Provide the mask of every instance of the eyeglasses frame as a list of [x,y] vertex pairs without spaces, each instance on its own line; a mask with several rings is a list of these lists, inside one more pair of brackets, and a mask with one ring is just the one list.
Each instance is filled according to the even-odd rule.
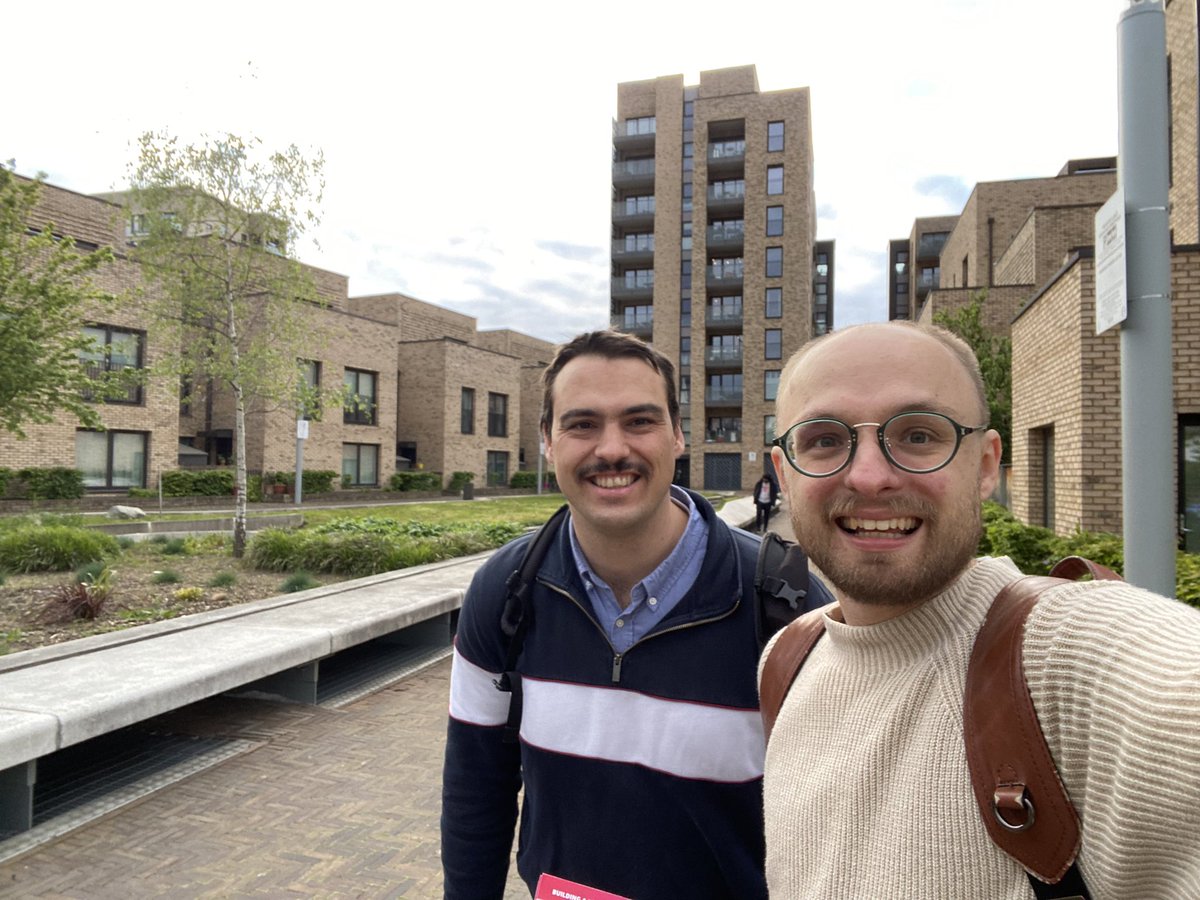
[[[844,471],[854,459],[858,444],[858,429],[869,426],[876,428],[876,438],[884,457],[893,467],[910,474],[931,474],[947,466],[955,459],[963,439],[970,434],[985,432],[989,427],[989,423],[971,427],[962,425],[946,414],[923,410],[909,410],[894,415],[881,422],[865,422],[852,425],[834,417],[824,416],[803,420],[792,425],[782,434],[771,441],[772,446],[779,447],[785,459],[794,470],[807,477],[816,478],[830,477]],[[884,429],[896,419],[913,415],[927,415],[942,418],[952,425],[956,436],[954,448],[945,461],[930,469],[913,469],[901,464],[892,456],[884,436]],[[845,427],[850,432],[850,448],[845,460],[841,465],[827,473],[815,474],[801,469],[787,450],[787,438],[796,428],[817,422],[831,422]]]

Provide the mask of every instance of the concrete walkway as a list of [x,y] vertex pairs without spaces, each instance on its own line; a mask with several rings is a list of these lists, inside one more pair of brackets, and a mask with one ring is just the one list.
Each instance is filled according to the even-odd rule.
[[[0,898],[94,898],[120,900],[144,897],[263,898],[436,898],[442,896],[439,848],[440,782],[450,667],[447,659],[404,681],[339,708],[277,703],[251,698],[214,697],[151,721],[153,728],[199,738],[220,737],[240,742],[243,752],[0,866]],[[721,516],[736,525],[753,524],[754,509],[749,497],[727,502]],[[506,898],[528,897],[513,868]],[[771,529],[789,530],[785,511],[773,515]]]

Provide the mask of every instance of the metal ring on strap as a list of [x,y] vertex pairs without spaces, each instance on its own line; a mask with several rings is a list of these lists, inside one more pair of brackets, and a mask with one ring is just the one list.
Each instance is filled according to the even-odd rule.
[[998,803],[999,795],[993,795],[993,814],[1001,826],[1012,832],[1024,832],[1033,826],[1036,818],[1035,808],[1024,790],[1021,794],[1021,803],[1027,815],[1026,821],[1015,825],[1006,820],[1000,811]]

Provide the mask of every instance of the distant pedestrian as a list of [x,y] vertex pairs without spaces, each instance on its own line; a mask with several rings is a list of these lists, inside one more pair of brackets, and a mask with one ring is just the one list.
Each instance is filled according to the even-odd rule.
[[754,486],[753,495],[756,511],[755,531],[763,534],[767,531],[770,516],[776,501],[779,488],[774,478],[767,472],[762,477]]

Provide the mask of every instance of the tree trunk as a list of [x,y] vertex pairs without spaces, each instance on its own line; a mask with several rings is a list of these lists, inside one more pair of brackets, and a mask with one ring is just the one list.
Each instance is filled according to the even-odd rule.
[[235,507],[233,523],[233,557],[239,559],[244,556],[246,541],[247,509],[247,485],[244,396],[240,384],[234,384],[235,404],[235,464],[236,470]]

